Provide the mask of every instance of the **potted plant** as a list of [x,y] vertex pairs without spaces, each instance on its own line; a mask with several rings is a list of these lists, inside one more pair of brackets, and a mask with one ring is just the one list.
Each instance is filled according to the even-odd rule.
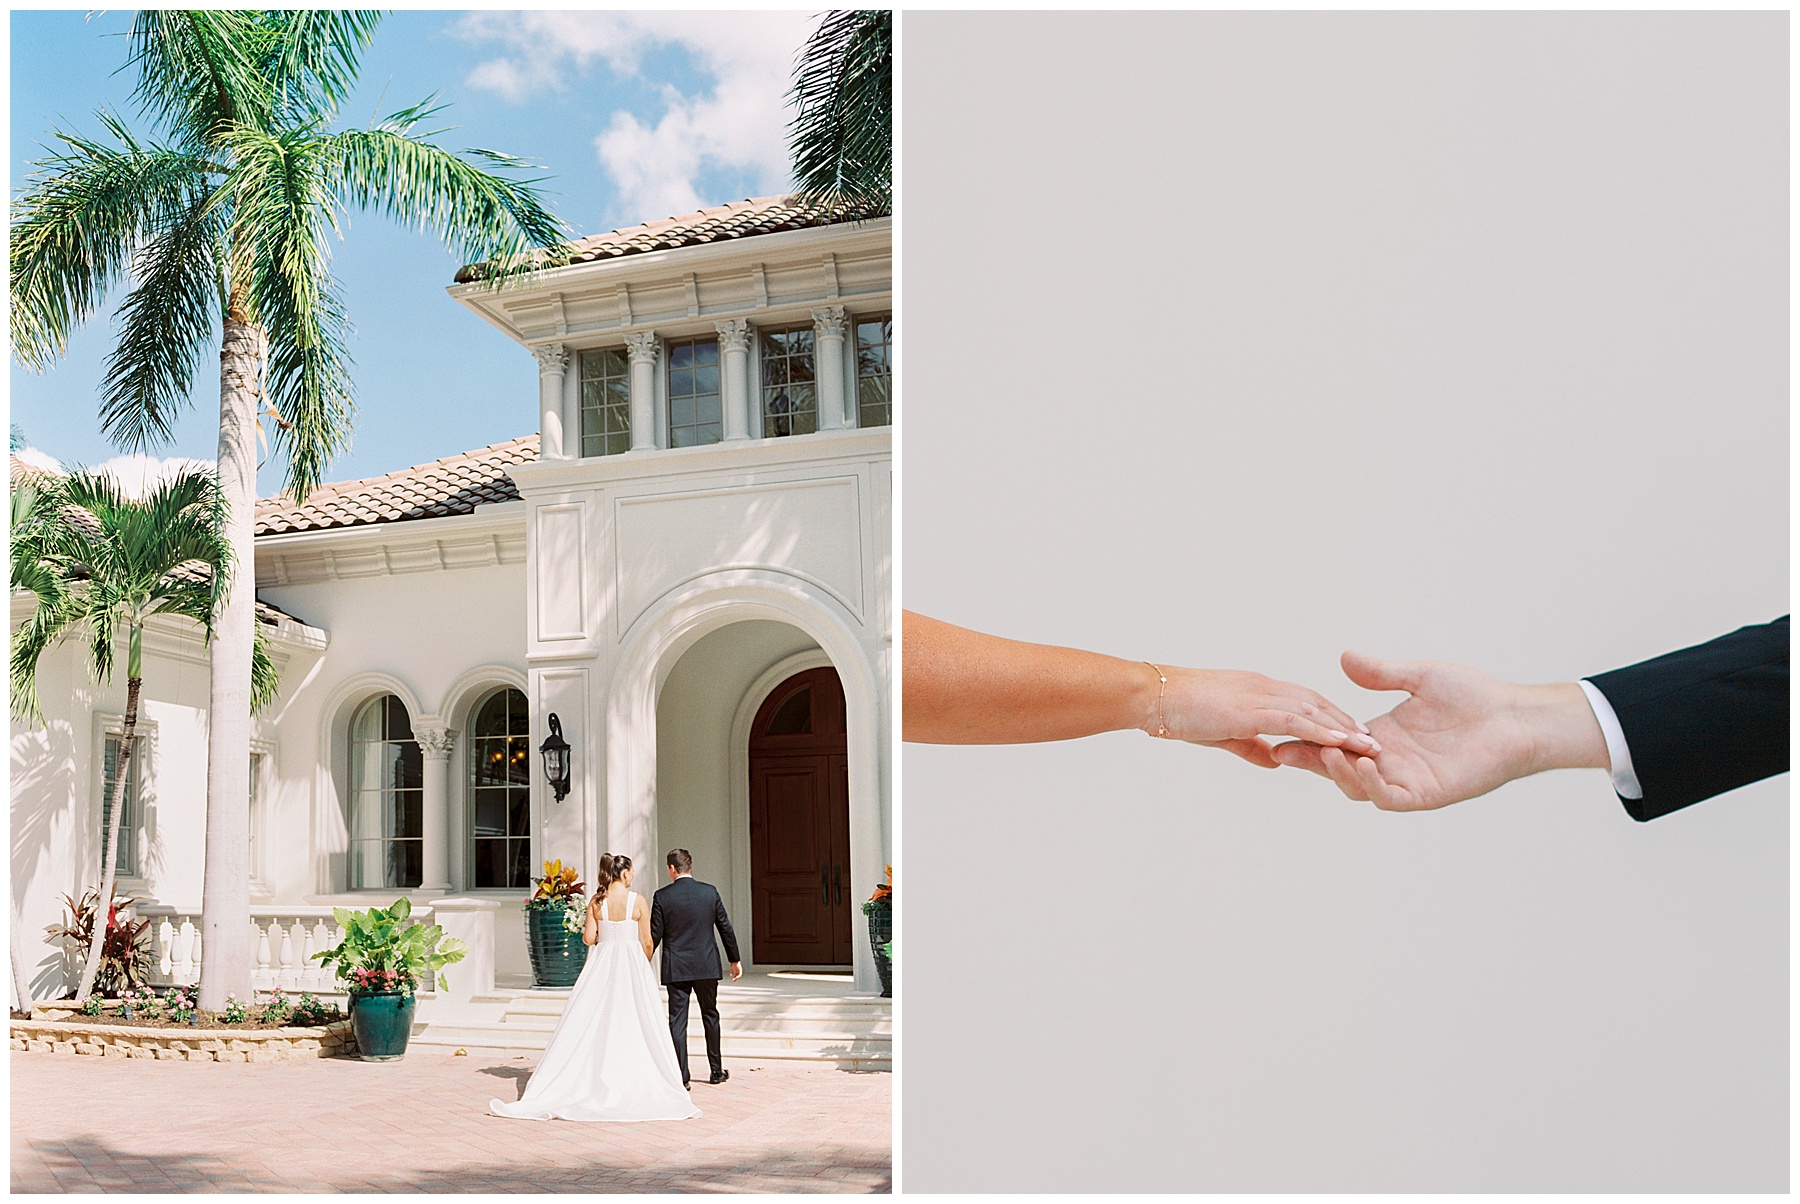
[[882,986],[881,997],[892,997],[892,912],[894,897],[893,872],[890,864],[886,869],[886,879],[861,907],[867,917],[872,948]]
[[444,936],[441,926],[407,922],[411,909],[410,901],[403,897],[387,908],[356,911],[333,909],[344,935],[338,946],[313,954],[314,959],[336,967],[337,980],[347,989],[353,1031],[362,1059],[372,1061],[394,1060],[404,1055],[411,1031],[418,983],[423,975],[462,960],[468,950],[462,941]]
[[524,907],[528,944],[535,985],[539,987],[564,988],[573,986],[585,964],[588,949],[582,938],[585,917],[584,884],[578,881],[578,871],[572,866],[565,867],[559,860],[545,860],[543,875],[533,880],[535,891]]

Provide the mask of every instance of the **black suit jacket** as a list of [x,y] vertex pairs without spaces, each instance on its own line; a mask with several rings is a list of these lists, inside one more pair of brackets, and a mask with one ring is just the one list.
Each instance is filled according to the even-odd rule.
[[1746,627],[1709,642],[1589,678],[1617,713],[1643,795],[1639,800],[1621,800],[1634,820],[1645,821],[1789,769],[1789,617],[1766,624]]
[[730,963],[741,961],[736,937],[716,887],[684,876],[655,892],[651,914],[652,942],[662,946],[661,982],[665,983],[722,979],[723,972],[713,934],[715,928],[723,941]]

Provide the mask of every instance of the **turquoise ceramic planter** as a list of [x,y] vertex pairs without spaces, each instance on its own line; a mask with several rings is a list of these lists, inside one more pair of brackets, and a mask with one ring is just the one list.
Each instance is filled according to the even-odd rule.
[[350,1015],[354,1035],[362,1059],[368,1061],[396,1060],[404,1055],[410,1035],[416,1003],[414,995],[392,992],[354,996],[350,1002]]
[[540,987],[565,988],[574,986],[585,963],[588,951],[580,932],[569,933],[564,926],[562,909],[529,909],[524,912],[527,930],[529,951],[535,985]]

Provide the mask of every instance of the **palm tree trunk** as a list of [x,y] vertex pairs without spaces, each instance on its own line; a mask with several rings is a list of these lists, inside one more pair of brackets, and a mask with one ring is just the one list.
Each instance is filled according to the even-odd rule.
[[[103,833],[101,885],[86,962],[76,995],[77,1004],[84,1001],[92,990],[101,963],[112,910],[125,794],[128,781],[141,691],[141,676],[134,674],[127,681],[127,699],[114,778],[107,831]],[[131,637],[133,668],[137,668],[140,634],[134,629]]]
[[15,993],[17,997],[19,1010],[31,1013],[33,1000],[30,978],[22,943],[22,935],[16,895],[9,898],[10,907],[10,950]]
[[249,807],[251,675],[255,615],[254,508],[256,497],[255,427],[264,340],[261,331],[249,321],[241,294],[235,288],[225,321],[222,350],[218,463],[232,563],[228,590],[217,613],[212,644],[207,805],[201,930],[202,957],[197,1006],[208,1011],[222,1010],[227,994],[246,999],[251,989],[249,926]]

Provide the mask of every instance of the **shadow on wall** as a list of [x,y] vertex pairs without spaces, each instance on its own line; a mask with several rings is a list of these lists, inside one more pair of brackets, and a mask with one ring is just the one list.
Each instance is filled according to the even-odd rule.
[[[11,775],[11,864],[14,904],[22,912],[24,899],[39,889],[59,902],[65,891],[79,894],[83,884],[72,882],[39,884],[37,880],[51,859],[52,845],[59,827],[71,825],[76,820],[75,739],[72,723],[53,719],[44,728],[15,729],[12,744]],[[31,991],[36,1000],[60,997],[68,986],[69,953],[44,947],[51,940],[47,925],[22,933]],[[77,711],[85,711],[79,694],[76,699]]]

